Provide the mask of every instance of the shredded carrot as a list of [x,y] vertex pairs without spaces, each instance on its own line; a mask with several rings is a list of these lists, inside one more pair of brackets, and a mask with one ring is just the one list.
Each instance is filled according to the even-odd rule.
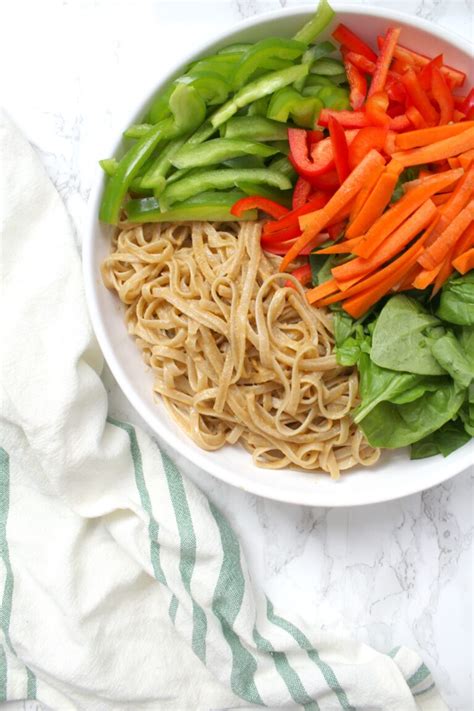
[[309,303],[313,303],[332,294],[338,290],[337,284],[334,279],[331,279],[327,281],[310,290],[307,291],[306,295]]
[[451,197],[451,193],[440,193],[436,195],[435,195],[431,198],[434,204],[438,206],[445,204],[450,198]]
[[371,150],[343,183],[325,206],[319,210],[305,217],[307,226],[302,234],[284,257],[280,265],[280,272],[285,271],[287,267],[306,245],[312,241],[324,228],[355,196],[359,191],[364,183],[367,176],[379,165],[384,165],[385,160],[377,150]]
[[316,254],[348,254],[352,253],[354,248],[360,240],[360,238],[356,238],[351,240],[342,240],[334,245],[318,250]]
[[[359,193],[357,195],[354,200],[349,218],[349,226],[357,216],[360,210],[364,204],[381,174],[383,173],[384,167],[380,165],[377,170],[373,170],[370,176],[368,176],[366,182]],[[347,231],[346,232],[346,238],[348,238]]]
[[399,283],[399,284],[394,287],[395,291],[399,292],[413,288],[412,284],[414,280],[417,276],[421,270],[418,264],[414,264],[411,268],[405,275]]
[[[410,121],[416,129],[420,129],[425,128],[427,124],[425,120],[421,114],[415,106],[409,106],[406,110],[406,114]],[[395,141],[397,143],[396,138]]]
[[433,269],[430,270],[426,269],[422,269],[413,281],[413,287],[416,289],[422,290],[428,287],[435,280],[439,273],[442,267],[443,263],[441,263]]
[[474,126],[474,121],[466,121],[464,122],[415,130],[403,133],[396,134],[394,139],[396,147],[401,150],[406,150],[424,146],[461,134]]
[[461,166],[466,172],[470,166],[474,161],[474,149],[463,153],[459,156],[460,167]]
[[346,237],[350,239],[357,236],[363,235],[370,227],[382,214],[389,202],[403,168],[398,162],[399,169],[395,168],[389,171],[389,166],[381,175],[367,199],[353,222],[346,231]]
[[454,156],[455,157],[448,158],[448,163],[451,169],[459,168],[460,166],[460,161],[458,157]]
[[472,248],[466,252],[458,257],[453,261],[453,265],[458,272],[464,274],[473,269],[474,269],[474,248]]
[[332,269],[332,273],[337,282],[362,278],[392,258],[408,245],[411,241],[415,237],[432,222],[438,212],[432,200],[427,200],[385,240],[377,251],[369,259],[357,258]]
[[419,185],[407,193],[379,218],[365,234],[361,243],[357,245],[354,251],[357,255],[367,258],[374,252],[387,236],[401,225],[403,221],[427,200],[441,189],[454,182],[464,173],[459,169],[454,171],[447,171],[441,174],[436,174],[425,180]]
[[430,144],[408,150],[395,153],[392,158],[400,161],[405,167],[438,161],[454,156],[474,148],[474,126],[461,133]]
[[448,254],[445,259],[440,265],[439,270],[434,282],[431,297],[432,299],[438,292],[442,286],[449,277],[453,271],[452,263],[453,257],[454,248],[452,248]]
[[424,179],[422,178],[430,177],[432,174],[432,172],[426,169],[422,168],[419,172],[419,179]]
[[474,218],[474,200],[471,200],[465,208],[459,212],[459,213],[442,233],[425,251],[418,260],[421,266],[426,269],[434,269],[439,263],[443,261],[449,250],[453,247]]
[[441,208],[442,215],[436,227],[427,243],[427,247],[436,241],[447,228],[452,221],[467,204],[474,192],[474,163],[458,182],[448,201]]

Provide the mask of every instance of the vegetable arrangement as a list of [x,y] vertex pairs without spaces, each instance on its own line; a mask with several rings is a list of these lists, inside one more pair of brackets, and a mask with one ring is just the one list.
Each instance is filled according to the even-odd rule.
[[107,223],[206,220],[255,220],[262,213],[269,218],[262,227],[262,249],[282,257],[280,272],[291,272],[307,290],[309,303],[333,310],[338,363],[359,368],[361,404],[353,415],[371,445],[390,448],[411,445],[413,458],[450,453],[474,435],[474,89],[465,90],[465,73],[444,63],[443,54],[431,59],[400,44],[400,28],[391,27],[370,46],[342,23],[335,27],[331,41],[314,42],[335,15],[326,0],[322,0],[314,16],[293,38],[268,38],[254,44],[234,44],[196,62],[154,97],[143,123],[130,126],[123,135],[130,144],[122,158],[100,161],[107,177],[99,218]]

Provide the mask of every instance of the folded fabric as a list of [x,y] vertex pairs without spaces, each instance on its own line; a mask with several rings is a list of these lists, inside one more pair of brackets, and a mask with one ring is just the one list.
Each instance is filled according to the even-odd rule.
[[85,306],[79,258],[66,212],[33,150],[4,115],[0,119],[0,210],[2,249],[2,401],[0,467],[1,628],[0,647],[0,700],[37,699],[53,709],[140,709],[187,710],[267,707],[316,711],[398,711],[446,709],[420,656],[403,648],[390,656],[318,629],[308,629],[298,617],[296,600],[282,613],[252,585],[239,543],[225,519],[146,434],[108,414],[107,393],[100,379],[102,357],[93,336]]

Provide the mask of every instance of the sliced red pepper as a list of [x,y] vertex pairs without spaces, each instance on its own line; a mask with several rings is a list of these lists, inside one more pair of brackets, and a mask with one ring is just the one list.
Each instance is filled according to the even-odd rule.
[[409,106],[406,110],[406,114],[410,121],[416,129],[424,128],[428,126],[426,122],[421,114],[415,106]]
[[456,105],[460,112],[464,113],[467,116],[469,112],[474,108],[474,88],[472,88],[468,94],[459,106],[456,102],[456,96],[454,99]]
[[432,77],[432,73],[433,67],[437,67],[440,70],[444,62],[442,53],[433,59],[427,64],[422,68],[418,75],[419,80],[422,87],[425,91],[429,91],[431,88]]
[[401,29],[392,27],[388,29],[384,39],[384,42],[380,50],[380,54],[376,62],[376,68],[374,73],[369,91],[369,97],[376,93],[384,90],[390,65],[394,55],[394,51],[400,35]]
[[[262,245],[265,251],[278,255],[285,255],[296,241],[295,239],[284,243],[280,243],[273,245]],[[328,233],[321,233],[304,248],[299,252],[299,256],[307,256],[313,251],[315,247],[322,244],[328,240]]]
[[313,187],[324,191],[331,192],[331,193],[338,189],[340,185],[338,175],[335,169],[327,173],[316,177],[311,179],[311,183]]
[[340,236],[346,225],[347,220],[343,220],[327,226],[327,232],[331,240],[336,240]]
[[297,237],[302,233],[297,221],[293,224],[277,231],[268,232],[264,232],[261,238],[261,244],[265,247],[273,245],[273,246],[284,243]]
[[387,115],[391,118],[395,118],[404,114],[405,112],[405,107],[403,103],[397,102],[390,102],[389,106],[387,110]]
[[[423,67],[430,63],[431,59],[427,56],[407,48],[399,44],[398,43],[394,51],[394,57],[402,63],[422,68]],[[448,80],[452,87],[459,87],[464,84],[466,77],[465,73],[448,65],[443,65],[440,70]],[[378,47],[381,48],[383,44],[384,38],[378,35],[377,39]],[[397,70],[397,64],[393,69]]]
[[[291,272],[292,276],[296,278],[302,285],[310,284],[312,280],[312,275],[311,268],[309,263],[308,263],[295,269]],[[294,283],[290,280],[285,281],[285,286],[294,288]]]
[[412,125],[409,119],[406,114],[404,114],[391,119],[388,128],[392,131],[399,132],[403,132],[412,129]]
[[387,128],[383,127],[367,127],[360,130],[352,142],[349,148],[349,166],[352,171],[367,154],[370,150],[375,149],[381,151],[384,149],[388,134]]
[[439,119],[438,113],[431,103],[428,96],[422,87],[413,68],[409,68],[402,77],[402,81],[407,91],[407,93],[411,103],[416,107],[429,126],[433,126],[437,124]]
[[347,139],[343,128],[335,116],[329,116],[329,128],[330,138],[333,150],[336,169],[341,185],[348,176],[350,172],[349,165],[349,157]]
[[367,81],[365,77],[356,65],[349,61],[347,57],[349,53],[346,47],[342,47],[341,52],[350,89],[349,100],[353,110],[358,110],[363,106],[367,92]]
[[292,209],[294,210],[302,206],[306,203],[311,192],[312,188],[311,184],[306,180],[303,177],[299,176],[296,183],[293,191],[292,200]]
[[438,67],[434,66],[431,72],[431,86],[433,97],[438,105],[440,112],[439,124],[442,125],[448,124],[453,119],[454,107],[454,99],[446,81]]
[[319,142],[313,147],[319,151],[316,162],[314,159],[314,150],[312,161],[309,155],[308,145],[306,132],[304,129],[288,128],[288,135],[290,153],[289,158],[298,173],[309,180],[310,179],[330,171],[334,164],[332,150],[325,149],[325,140]]
[[334,166],[334,152],[330,137],[328,137],[310,147],[310,152],[311,158],[314,163],[318,165],[327,165],[327,170],[323,172],[329,172]]
[[330,200],[330,193],[319,191],[314,193],[306,203],[300,207],[293,210],[279,220],[274,222],[269,222],[264,226],[263,231],[264,235],[269,235],[280,231],[289,227],[295,226],[299,227],[299,223],[298,220],[299,216],[309,213],[322,208]]
[[[319,116],[318,121],[319,125],[327,127],[330,115],[334,115],[344,128],[354,129],[367,127],[373,125],[364,111],[335,111],[327,109],[322,109]],[[404,131],[410,128],[411,124],[405,114],[391,119],[388,125],[389,129],[397,132]]]
[[237,217],[240,217],[245,211],[256,208],[268,214],[273,218],[278,219],[289,213],[289,210],[285,207],[267,198],[260,196],[251,196],[242,198],[235,203],[234,204],[231,209],[231,213]]
[[324,139],[324,135],[322,131],[320,130],[308,130],[307,133],[307,139],[310,147],[316,143],[317,143]]
[[390,118],[387,113],[387,111],[389,104],[389,99],[387,93],[383,91],[379,91],[369,96],[366,103],[365,108],[366,113],[372,125],[389,127],[390,122]]
[[361,54],[374,62],[377,57],[376,53],[359,37],[354,33],[345,25],[341,23],[332,34],[332,37],[342,45],[346,47],[350,50]]

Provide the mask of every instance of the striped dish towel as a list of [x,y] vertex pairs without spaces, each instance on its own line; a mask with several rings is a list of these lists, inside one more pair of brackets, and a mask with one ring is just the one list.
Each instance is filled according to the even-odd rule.
[[102,357],[91,331],[84,300],[79,257],[65,210],[30,146],[4,116],[0,120],[0,211],[2,242],[2,386],[0,476],[1,623],[0,650],[0,700],[35,699],[53,709],[194,711],[201,709],[303,708],[312,711],[401,711],[446,709],[420,656],[403,648],[388,655],[317,629],[308,629],[295,613],[296,601],[285,611],[277,611],[265,596],[253,588],[238,540],[222,515],[159,449],[155,441],[130,424],[108,415],[107,393],[100,379]]

